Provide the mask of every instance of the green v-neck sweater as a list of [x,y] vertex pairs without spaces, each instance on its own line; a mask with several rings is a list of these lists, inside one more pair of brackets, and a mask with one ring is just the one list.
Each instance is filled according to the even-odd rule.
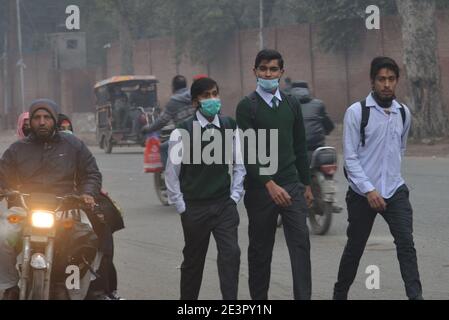
[[[255,164],[249,164],[247,156],[245,154],[245,166],[247,171],[247,175],[245,179],[245,189],[255,189],[264,188],[266,183],[272,180],[277,184],[282,186],[291,183],[300,182],[305,185],[310,185],[310,175],[307,158],[307,151],[305,129],[299,101],[293,108],[297,108],[298,115],[295,116],[285,97],[280,103],[278,107],[272,108],[256,93],[257,98],[256,121],[254,125],[251,116],[251,100],[246,97],[238,104],[236,112],[236,119],[238,127],[244,131],[250,129],[278,129],[278,168],[276,173],[272,175],[262,175],[259,169],[269,165],[261,165],[259,161]],[[260,142],[257,135],[257,145],[245,145],[245,151],[258,153]],[[268,130],[266,135],[268,142],[266,150],[269,154],[270,136]]]

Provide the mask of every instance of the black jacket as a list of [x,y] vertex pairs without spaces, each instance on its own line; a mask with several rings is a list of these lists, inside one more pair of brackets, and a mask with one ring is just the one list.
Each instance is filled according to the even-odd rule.
[[306,88],[293,88],[290,93],[300,99],[301,104],[301,108],[304,120],[307,142],[308,151],[313,151],[320,147],[324,146],[325,142],[325,136],[330,134],[334,128],[334,124],[327,114],[324,103],[319,100],[311,98],[309,90]]
[[13,144],[5,151],[0,161],[0,188],[16,190],[26,193],[46,193],[61,196],[72,193],[87,194],[96,196],[101,192],[102,178],[95,159],[84,143],[73,135],[62,133],[55,133],[51,140],[45,143],[39,140],[32,134],[28,137]]

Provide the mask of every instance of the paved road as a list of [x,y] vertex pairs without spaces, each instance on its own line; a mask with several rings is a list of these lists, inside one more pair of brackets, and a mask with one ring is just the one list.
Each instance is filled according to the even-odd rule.
[[[180,274],[178,268],[182,261],[183,238],[180,220],[173,208],[161,206],[155,194],[152,174],[142,174],[142,158],[141,149],[130,148],[116,149],[112,155],[105,155],[100,150],[93,148],[104,176],[104,186],[125,210],[127,228],[116,234],[116,262],[119,272],[119,284],[121,294],[130,299],[178,299]],[[449,159],[415,158],[407,158],[404,164],[404,176],[411,190],[411,199],[415,211],[414,220],[415,240],[425,298],[430,299],[449,299],[449,238],[448,234],[449,222],[449,170]],[[351,299],[406,299],[405,292],[400,274],[394,245],[386,224],[379,215],[373,230],[372,235],[361,263],[358,275],[350,293]],[[313,299],[330,299],[336,276],[339,262],[346,239],[347,212],[343,212],[336,216],[329,234],[325,236],[312,236]],[[273,259],[270,299],[291,299],[292,295],[290,263],[282,229],[278,229]],[[200,299],[220,299],[216,263],[216,249],[214,241],[211,241],[206,263]],[[247,230],[248,221],[244,207],[241,203],[239,207],[241,218],[239,233],[242,256],[239,299],[249,299],[248,283],[247,250],[248,241]],[[380,269],[380,290],[366,290],[365,281],[368,276],[364,271],[368,265],[377,265]],[[343,204],[346,184],[342,174],[338,175],[339,201]]]
[[[116,263],[119,274],[119,288],[121,295],[129,299],[178,299],[180,274],[178,267],[182,261],[183,236],[179,217],[172,208],[161,206],[154,191],[152,175],[142,173],[142,150],[138,148],[115,149],[113,155],[105,155],[100,149],[92,148],[104,176],[104,187],[123,208],[125,212],[126,229],[116,233]],[[430,299],[449,299],[449,170],[449,159],[407,158],[404,164],[404,176],[411,190],[412,203],[415,210],[414,233],[425,298]],[[350,293],[351,299],[406,299],[393,242],[385,223],[379,215],[360,266],[359,273]],[[313,299],[330,299],[337,272],[339,261],[346,239],[345,235],[347,215],[344,211],[335,218],[328,236],[311,236],[313,281]],[[282,229],[278,229],[274,251],[270,292],[270,299],[292,299],[290,263]],[[200,299],[220,299],[219,286],[216,267],[216,247],[212,239],[206,263]],[[239,234],[242,253],[239,299],[249,299],[247,256],[248,237],[247,232],[248,221],[244,207],[240,203],[239,208],[241,219]],[[365,286],[366,275],[364,271],[368,265],[377,265],[380,269],[380,290],[367,290]],[[337,178],[340,192],[338,198],[342,205],[344,200],[345,180],[340,173]],[[0,149],[2,154],[6,145],[1,142]]]

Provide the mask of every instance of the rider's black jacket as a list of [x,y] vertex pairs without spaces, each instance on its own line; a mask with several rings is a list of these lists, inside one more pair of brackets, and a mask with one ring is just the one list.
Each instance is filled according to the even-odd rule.
[[7,149],[0,160],[0,187],[4,189],[17,190],[24,193],[47,193],[61,196],[72,193],[87,194],[95,197],[101,192],[102,178],[95,159],[84,143],[73,135],[56,132],[48,142],[42,142],[33,134],[22,140],[16,142]]

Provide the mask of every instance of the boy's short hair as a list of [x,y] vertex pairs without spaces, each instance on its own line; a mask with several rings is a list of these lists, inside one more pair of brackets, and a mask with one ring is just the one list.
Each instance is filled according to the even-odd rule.
[[192,86],[191,87],[191,99],[192,101],[196,99],[203,93],[216,87],[219,92],[219,88],[218,85],[216,81],[210,78],[202,78],[193,82]]
[[255,69],[257,69],[260,65],[262,61],[265,61],[278,60],[278,63],[281,70],[284,69],[284,61],[282,56],[278,51],[270,49],[264,49],[259,52],[256,57],[255,62]]
[[372,81],[374,81],[377,75],[381,69],[386,68],[394,72],[395,73],[397,78],[399,78],[400,74],[399,66],[397,64],[392,58],[380,56],[373,59],[371,65],[370,76]]

